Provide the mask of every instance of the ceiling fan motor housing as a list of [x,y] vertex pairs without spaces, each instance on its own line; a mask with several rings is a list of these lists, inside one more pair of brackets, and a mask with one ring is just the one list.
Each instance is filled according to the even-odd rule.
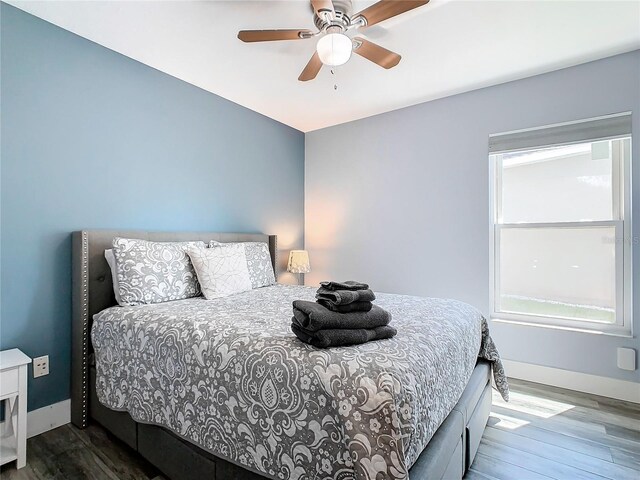
[[328,21],[324,18],[319,17],[314,10],[314,22],[319,31],[325,31],[331,27],[338,27],[341,31],[345,31],[351,24],[352,12],[352,4],[351,0],[334,0],[333,3],[335,14],[334,18]]

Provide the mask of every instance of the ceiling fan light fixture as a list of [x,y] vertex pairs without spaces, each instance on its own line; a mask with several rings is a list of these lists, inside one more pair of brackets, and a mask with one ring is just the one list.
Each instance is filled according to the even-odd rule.
[[321,37],[317,43],[317,52],[320,59],[324,65],[333,66],[337,66],[345,64],[350,59],[352,51],[352,41],[348,36],[343,33],[328,33]]

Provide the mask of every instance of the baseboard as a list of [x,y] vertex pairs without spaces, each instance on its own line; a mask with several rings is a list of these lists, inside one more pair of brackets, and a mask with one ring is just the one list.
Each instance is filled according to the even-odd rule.
[[601,396],[640,404],[640,383],[633,382],[588,374],[549,367],[508,360],[503,360],[504,365],[507,376],[519,379]]
[[[42,408],[27,412],[27,438],[29,438],[70,423],[70,411],[71,405],[70,400],[65,400]],[[5,422],[0,422],[0,428],[3,429]]]

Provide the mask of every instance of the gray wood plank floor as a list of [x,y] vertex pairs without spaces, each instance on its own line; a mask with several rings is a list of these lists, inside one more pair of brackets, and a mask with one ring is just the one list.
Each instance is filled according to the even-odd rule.
[[466,478],[488,480],[569,479],[620,480],[625,479],[640,480],[640,405],[511,379],[511,401],[507,403],[494,391],[492,412],[476,458]]
[[[583,479],[640,480],[640,405],[565,390],[517,380],[511,380],[511,401],[506,403],[494,392],[492,413],[475,461],[465,479],[470,480],[564,480]],[[55,479],[74,480],[87,479],[166,480],[156,470],[127,447],[95,424],[82,431],[67,425],[28,440],[28,465],[23,469],[17,471],[12,463],[0,469],[2,480],[26,480]]]

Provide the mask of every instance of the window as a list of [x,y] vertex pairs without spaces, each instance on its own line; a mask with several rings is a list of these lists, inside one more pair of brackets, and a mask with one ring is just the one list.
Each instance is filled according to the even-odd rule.
[[492,174],[492,219],[491,226],[492,264],[491,293],[492,317],[501,320],[541,324],[614,333],[630,333],[631,324],[631,236],[630,201],[631,114],[621,114],[596,119],[490,136],[490,162]]

